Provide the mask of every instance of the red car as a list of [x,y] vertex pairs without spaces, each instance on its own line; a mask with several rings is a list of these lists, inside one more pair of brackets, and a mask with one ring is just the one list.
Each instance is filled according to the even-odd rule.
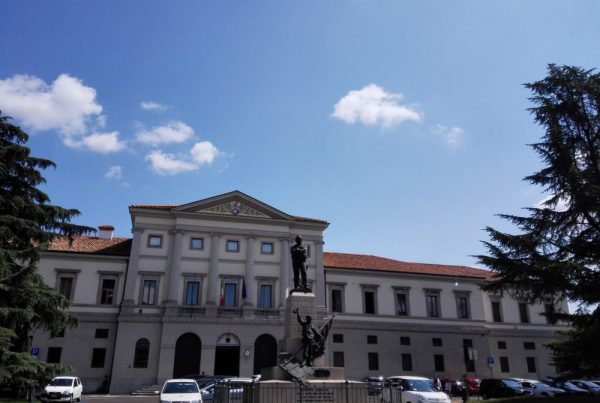
[[480,386],[481,380],[476,378],[467,378],[466,380],[467,388],[468,386],[469,395],[479,395],[480,393]]

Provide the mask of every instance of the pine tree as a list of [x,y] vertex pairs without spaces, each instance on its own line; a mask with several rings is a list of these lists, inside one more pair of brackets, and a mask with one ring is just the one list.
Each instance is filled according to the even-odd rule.
[[38,387],[55,373],[67,371],[68,366],[37,361],[30,354],[30,337],[35,330],[58,332],[77,324],[76,318],[67,311],[68,301],[59,293],[46,285],[37,271],[40,254],[56,236],[66,236],[71,239],[75,236],[91,232],[92,228],[72,224],[71,219],[79,214],[78,210],[66,209],[50,204],[50,198],[37,187],[46,182],[40,171],[56,165],[50,160],[32,157],[27,147],[28,135],[18,127],[8,122],[10,118],[0,113],[0,386],[14,389]]
[[557,371],[565,376],[597,376],[600,372],[600,150],[600,74],[577,67],[551,65],[546,76],[543,80],[524,85],[534,94],[530,99],[534,105],[530,110],[536,122],[545,128],[545,133],[538,143],[531,145],[543,163],[543,167],[523,180],[542,188],[549,196],[540,206],[525,209],[527,215],[499,215],[520,229],[517,234],[503,233],[489,227],[485,228],[491,241],[484,243],[489,254],[477,256],[478,260],[496,274],[496,280],[483,287],[490,293],[508,292],[531,302],[544,303],[549,300],[575,303],[578,309],[570,313],[550,309],[546,314],[550,321],[560,320],[570,325],[570,330],[562,333],[555,343],[550,344]]

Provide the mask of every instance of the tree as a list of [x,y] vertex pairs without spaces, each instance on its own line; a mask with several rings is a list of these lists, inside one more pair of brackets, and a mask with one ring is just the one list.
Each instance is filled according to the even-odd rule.
[[66,236],[71,239],[75,236],[92,232],[92,228],[72,224],[71,219],[80,213],[76,210],[52,205],[48,196],[37,187],[46,182],[40,171],[56,165],[50,160],[32,157],[29,149],[24,145],[28,140],[28,135],[19,128],[9,122],[10,118],[0,113],[0,386],[14,388],[37,387],[55,373],[68,370],[68,366],[39,362],[30,355],[30,337],[34,331],[41,329],[54,332],[59,332],[77,324],[77,319],[67,311],[68,301],[55,290],[47,286],[37,271],[40,254],[56,236]]
[[477,256],[479,262],[491,269],[496,275],[495,280],[484,286],[484,290],[494,293],[508,292],[532,303],[544,303],[550,300],[575,303],[578,308],[572,313],[550,310],[546,314],[550,321],[561,320],[570,325],[570,330],[562,333],[556,342],[549,345],[558,372],[565,376],[595,376],[600,374],[600,109],[600,74],[577,67],[550,65],[547,76],[542,80],[524,85],[534,94],[530,99],[534,105],[530,110],[536,121],[546,129],[539,143],[531,145],[543,163],[542,169],[523,179],[540,187],[550,195],[539,207],[526,208],[527,215],[499,215],[520,229],[518,234],[508,234],[486,227],[490,242],[484,242],[489,254]]

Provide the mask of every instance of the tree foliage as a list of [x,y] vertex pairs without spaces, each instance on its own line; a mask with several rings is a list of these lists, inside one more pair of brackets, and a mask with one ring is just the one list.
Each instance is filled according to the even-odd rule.
[[592,376],[600,374],[600,248],[600,74],[577,67],[549,65],[547,76],[542,80],[524,85],[534,94],[530,99],[534,106],[529,109],[537,122],[545,128],[545,133],[539,142],[531,145],[543,163],[542,169],[523,179],[541,188],[550,195],[540,206],[525,209],[527,215],[499,215],[519,228],[518,234],[508,234],[486,227],[490,240],[484,243],[489,254],[476,257],[496,274],[496,280],[483,287],[491,293],[509,292],[530,302],[545,303],[549,298],[557,302],[569,302],[577,304],[578,308],[575,312],[548,311],[547,315],[550,321],[561,320],[569,324],[571,330],[564,332],[557,342],[550,345],[557,370],[565,376]]
[[0,113],[0,385],[17,388],[38,386],[54,373],[66,371],[68,367],[64,365],[52,364],[36,361],[30,354],[30,337],[35,330],[58,332],[77,324],[76,318],[67,311],[68,301],[54,289],[47,286],[37,271],[40,254],[56,235],[71,237],[90,232],[94,229],[72,224],[71,219],[79,214],[78,210],[67,209],[51,204],[48,196],[38,188],[45,180],[40,171],[56,165],[50,160],[32,157],[27,147],[28,135],[19,128],[9,122],[10,118]]

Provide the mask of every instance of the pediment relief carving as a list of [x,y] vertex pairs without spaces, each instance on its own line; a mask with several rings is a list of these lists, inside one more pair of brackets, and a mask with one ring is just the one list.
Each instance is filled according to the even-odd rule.
[[208,207],[197,211],[203,213],[216,214],[226,215],[243,216],[252,217],[269,218],[270,216],[263,213],[238,201],[230,201],[225,203],[214,206]]

